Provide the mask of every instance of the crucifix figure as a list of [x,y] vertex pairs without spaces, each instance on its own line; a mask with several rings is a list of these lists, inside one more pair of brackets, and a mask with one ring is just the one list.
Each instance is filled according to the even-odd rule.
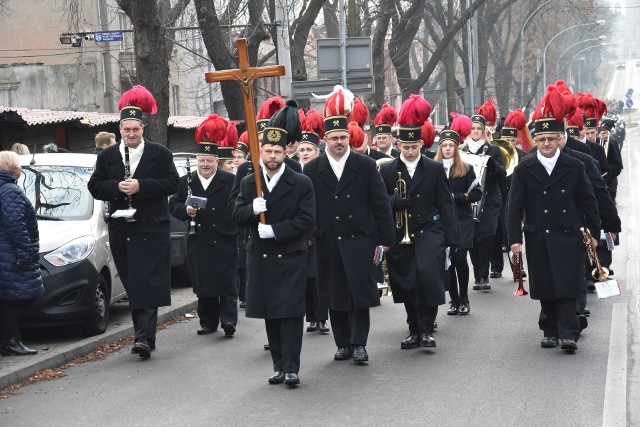
[[[262,197],[262,181],[260,173],[260,145],[259,145],[253,93],[253,80],[259,78],[281,76],[285,74],[285,69],[283,65],[258,67],[250,67],[246,39],[238,39],[236,42],[238,54],[239,69],[209,72],[205,73],[206,82],[209,83],[236,80],[241,84],[243,94],[242,98],[246,119],[246,125],[249,141],[249,148],[251,160],[256,178],[256,192],[258,197]],[[261,212],[260,219],[263,224],[265,223],[265,215]]]

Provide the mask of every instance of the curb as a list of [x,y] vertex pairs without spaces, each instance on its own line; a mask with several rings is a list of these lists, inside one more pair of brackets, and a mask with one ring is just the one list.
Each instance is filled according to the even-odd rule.
[[[46,369],[50,369],[59,367],[69,362],[76,357],[86,355],[93,351],[97,346],[104,344],[133,335],[134,331],[132,323],[118,327],[99,335],[87,338],[61,348],[47,357],[39,360],[28,366],[4,374],[0,374],[0,390],[30,377],[39,371]],[[197,307],[197,301],[194,296],[194,300],[185,304],[178,306],[170,306],[163,310],[164,307],[160,308],[158,315],[158,324],[166,322],[175,316],[192,310]]]

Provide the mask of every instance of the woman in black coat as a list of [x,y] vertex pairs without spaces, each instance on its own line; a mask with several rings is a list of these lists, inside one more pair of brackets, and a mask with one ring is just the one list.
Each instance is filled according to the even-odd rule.
[[21,174],[20,161],[16,152],[2,151],[0,155],[0,329],[2,333],[0,344],[0,352],[3,356],[14,355],[30,355],[37,354],[37,350],[28,349],[21,341],[19,331],[19,313],[45,292],[39,266],[39,235],[35,212],[32,205],[21,189],[15,183]]
[[457,212],[459,228],[459,245],[455,254],[451,254],[452,264],[449,270],[449,281],[450,307],[447,314],[452,315],[460,314],[465,316],[470,310],[468,295],[469,269],[467,261],[467,251],[473,247],[474,233],[474,221],[471,207],[471,203],[479,201],[482,196],[482,189],[477,185],[470,189],[476,177],[474,170],[470,165],[462,161],[458,147],[459,136],[456,132],[449,130],[442,132],[439,148],[434,160],[443,162],[448,177]]

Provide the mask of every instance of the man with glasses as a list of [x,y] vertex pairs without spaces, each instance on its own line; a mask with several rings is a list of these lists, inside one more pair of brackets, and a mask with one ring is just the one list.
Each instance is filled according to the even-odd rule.
[[380,304],[378,288],[376,284],[375,267],[382,259],[382,252],[394,243],[394,227],[390,205],[384,184],[373,159],[350,151],[347,115],[352,111],[354,95],[338,86],[324,104],[326,153],[305,165],[304,174],[311,178],[314,188],[316,200],[316,229],[317,277],[319,299],[321,306],[328,307],[335,342],[338,349],[334,356],[335,361],[352,359],[359,364],[369,361],[366,348],[370,324],[369,309]]
[[[538,325],[543,332],[542,348],[553,348],[560,344],[562,351],[571,352],[576,351],[580,329],[576,308],[576,300],[581,292],[585,253],[582,228],[588,228],[595,237],[600,233],[600,221],[596,199],[582,162],[562,152],[560,146],[561,123],[557,122],[551,111],[546,110],[552,107],[545,102],[542,117],[535,122],[535,141],[538,151],[522,160],[513,173],[507,213],[507,225],[510,248],[515,253],[522,253],[522,235],[524,231],[529,272],[530,298],[540,301],[541,307]],[[597,241],[592,239],[591,244],[595,249]]]

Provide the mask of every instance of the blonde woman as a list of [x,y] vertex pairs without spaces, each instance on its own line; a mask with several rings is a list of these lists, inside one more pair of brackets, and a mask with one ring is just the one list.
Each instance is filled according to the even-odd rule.
[[447,129],[440,132],[440,143],[434,159],[443,163],[449,182],[457,211],[459,227],[459,245],[455,254],[451,254],[452,264],[449,270],[449,292],[451,300],[448,315],[469,314],[470,308],[468,295],[469,269],[467,261],[467,251],[473,247],[474,229],[474,221],[471,207],[471,203],[479,201],[483,193],[478,185],[470,191],[468,190],[476,178],[473,168],[461,159],[459,148],[459,135],[455,131]]

